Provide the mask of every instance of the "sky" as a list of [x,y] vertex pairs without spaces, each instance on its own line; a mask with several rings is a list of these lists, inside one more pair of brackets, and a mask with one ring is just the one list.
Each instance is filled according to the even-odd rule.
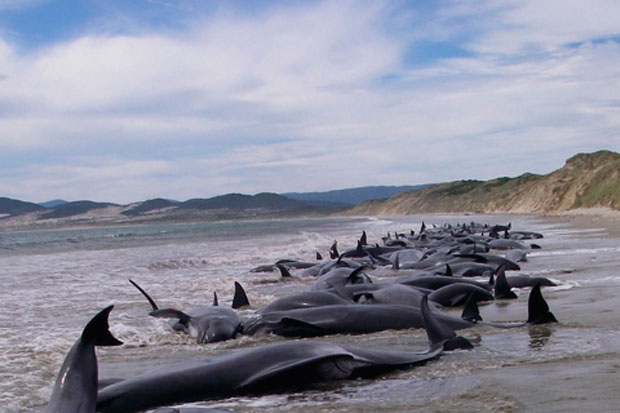
[[150,0],[0,0],[0,196],[35,202],[53,199],[106,201],[124,204],[159,197],[182,200],[232,193],[320,191],[371,185],[406,185],[551,172],[576,153],[620,149],[620,4],[614,0],[536,0],[338,1]]

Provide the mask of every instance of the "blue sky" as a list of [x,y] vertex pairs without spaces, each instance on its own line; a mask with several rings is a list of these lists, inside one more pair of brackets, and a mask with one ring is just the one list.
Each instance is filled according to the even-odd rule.
[[616,1],[523,0],[502,2],[458,0],[422,1],[312,1],[80,0],[0,0],[0,196],[39,202],[55,198],[71,200],[86,199],[124,203],[158,197],[182,200],[228,193],[315,191],[370,185],[399,185],[551,172],[575,153],[620,148],[620,4]]

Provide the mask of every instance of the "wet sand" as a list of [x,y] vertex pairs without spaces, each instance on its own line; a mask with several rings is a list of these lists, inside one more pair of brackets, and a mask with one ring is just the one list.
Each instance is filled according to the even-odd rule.
[[[529,327],[530,334],[536,339],[536,331],[544,333],[537,339],[541,350],[553,340],[573,341],[576,354],[555,360],[533,361],[516,365],[507,365],[497,369],[480,371],[470,377],[477,387],[486,388],[492,395],[514,401],[505,405],[504,411],[550,411],[555,412],[578,411],[617,411],[620,400],[618,377],[620,373],[620,335],[617,330],[620,325],[620,312],[618,308],[620,293],[620,258],[612,252],[602,257],[593,248],[592,252],[573,256],[567,256],[565,262],[558,263],[563,273],[553,276],[568,282],[578,282],[578,286],[567,291],[544,291],[545,295],[553,312],[561,323],[556,325],[535,327]],[[543,217],[547,222],[560,223],[567,228],[586,231],[578,237],[584,240],[585,248],[591,247],[590,240],[600,237],[606,238],[610,247],[620,246],[620,213],[593,214],[579,214],[550,217]],[[467,411],[476,410],[477,403],[472,401],[460,405]],[[594,234],[587,231],[604,229]],[[497,312],[489,317],[500,317]],[[460,397],[468,399],[463,393]]]

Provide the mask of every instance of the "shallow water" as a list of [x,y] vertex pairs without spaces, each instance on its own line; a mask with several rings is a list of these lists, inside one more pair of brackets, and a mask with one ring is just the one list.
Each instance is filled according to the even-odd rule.
[[[240,348],[281,341],[280,337],[244,337],[223,343],[199,345],[186,336],[172,333],[165,321],[148,317],[149,304],[127,281],[129,277],[140,283],[158,303],[183,309],[202,304],[210,304],[213,290],[218,292],[221,305],[231,305],[234,280],[243,284],[255,309],[278,296],[311,288],[311,278],[282,282],[277,273],[249,273],[250,268],[285,258],[313,261],[316,250],[327,256],[330,244],[337,239],[340,251],[352,246],[365,229],[370,242],[379,242],[385,232],[417,230],[422,222],[439,224],[475,221],[492,224],[512,222],[513,228],[542,232],[546,238],[534,241],[544,248],[531,251],[520,273],[550,277],[561,285],[542,291],[560,324],[502,330],[481,326],[462,331],[476,345],[474,350],[449,353],[421,367],[394,372],[374,379],[322,384],[288,394],[233,398],[199,405],[225,408],[236,411],[411,411],[540,410],[551,411],[615,409],[620,397],[615,378],[620,371],[620,338],[617,333],[620,317],[615,303],[620,292],[620,243],[601,228],[580,229],[534,216],[470,215],[434,215],[381,218],[341,218],[280,220],[121,227],[0,233],[1,302],[0,325],[0,411],[39,411],[47,402],[61,361],[87,321],[104,306],[115,304],[110,320],[112,333],[126,343],[121,347],[98,350],[100,377],[128,377],[154,366],[191,358],[204,357]],[[377,348],[423,350],[427,340],[422,330],[385,332],[361,336],[335,336],[321,339]],[[498,302],[480,307],[483,319],[497,321],[517,321],[526,319],[528,290],[524,289],[516,302]],[[250,316],[251,309],[241,313]]]

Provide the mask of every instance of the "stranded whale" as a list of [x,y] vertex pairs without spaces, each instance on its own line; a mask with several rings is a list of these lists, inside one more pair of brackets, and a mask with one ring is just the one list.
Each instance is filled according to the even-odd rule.
[[[160,309],[153,299],[134,281],[128,280],[147,298],[153,309],[149,314],[154,317],[163,318],[170,318],[177,321],[172,324],[172,328],[177,331],[182,331],[191,336],[196,338],[197,343],[206,343],[222,341],[235,338],[237,334],[243,330],[243,325],[237,314],[231,309],[218,306],[215,298],[214,305],[197,307],[184,312],[177,309],[171,308]],[[247,296],[245,300],[247,303]]]

